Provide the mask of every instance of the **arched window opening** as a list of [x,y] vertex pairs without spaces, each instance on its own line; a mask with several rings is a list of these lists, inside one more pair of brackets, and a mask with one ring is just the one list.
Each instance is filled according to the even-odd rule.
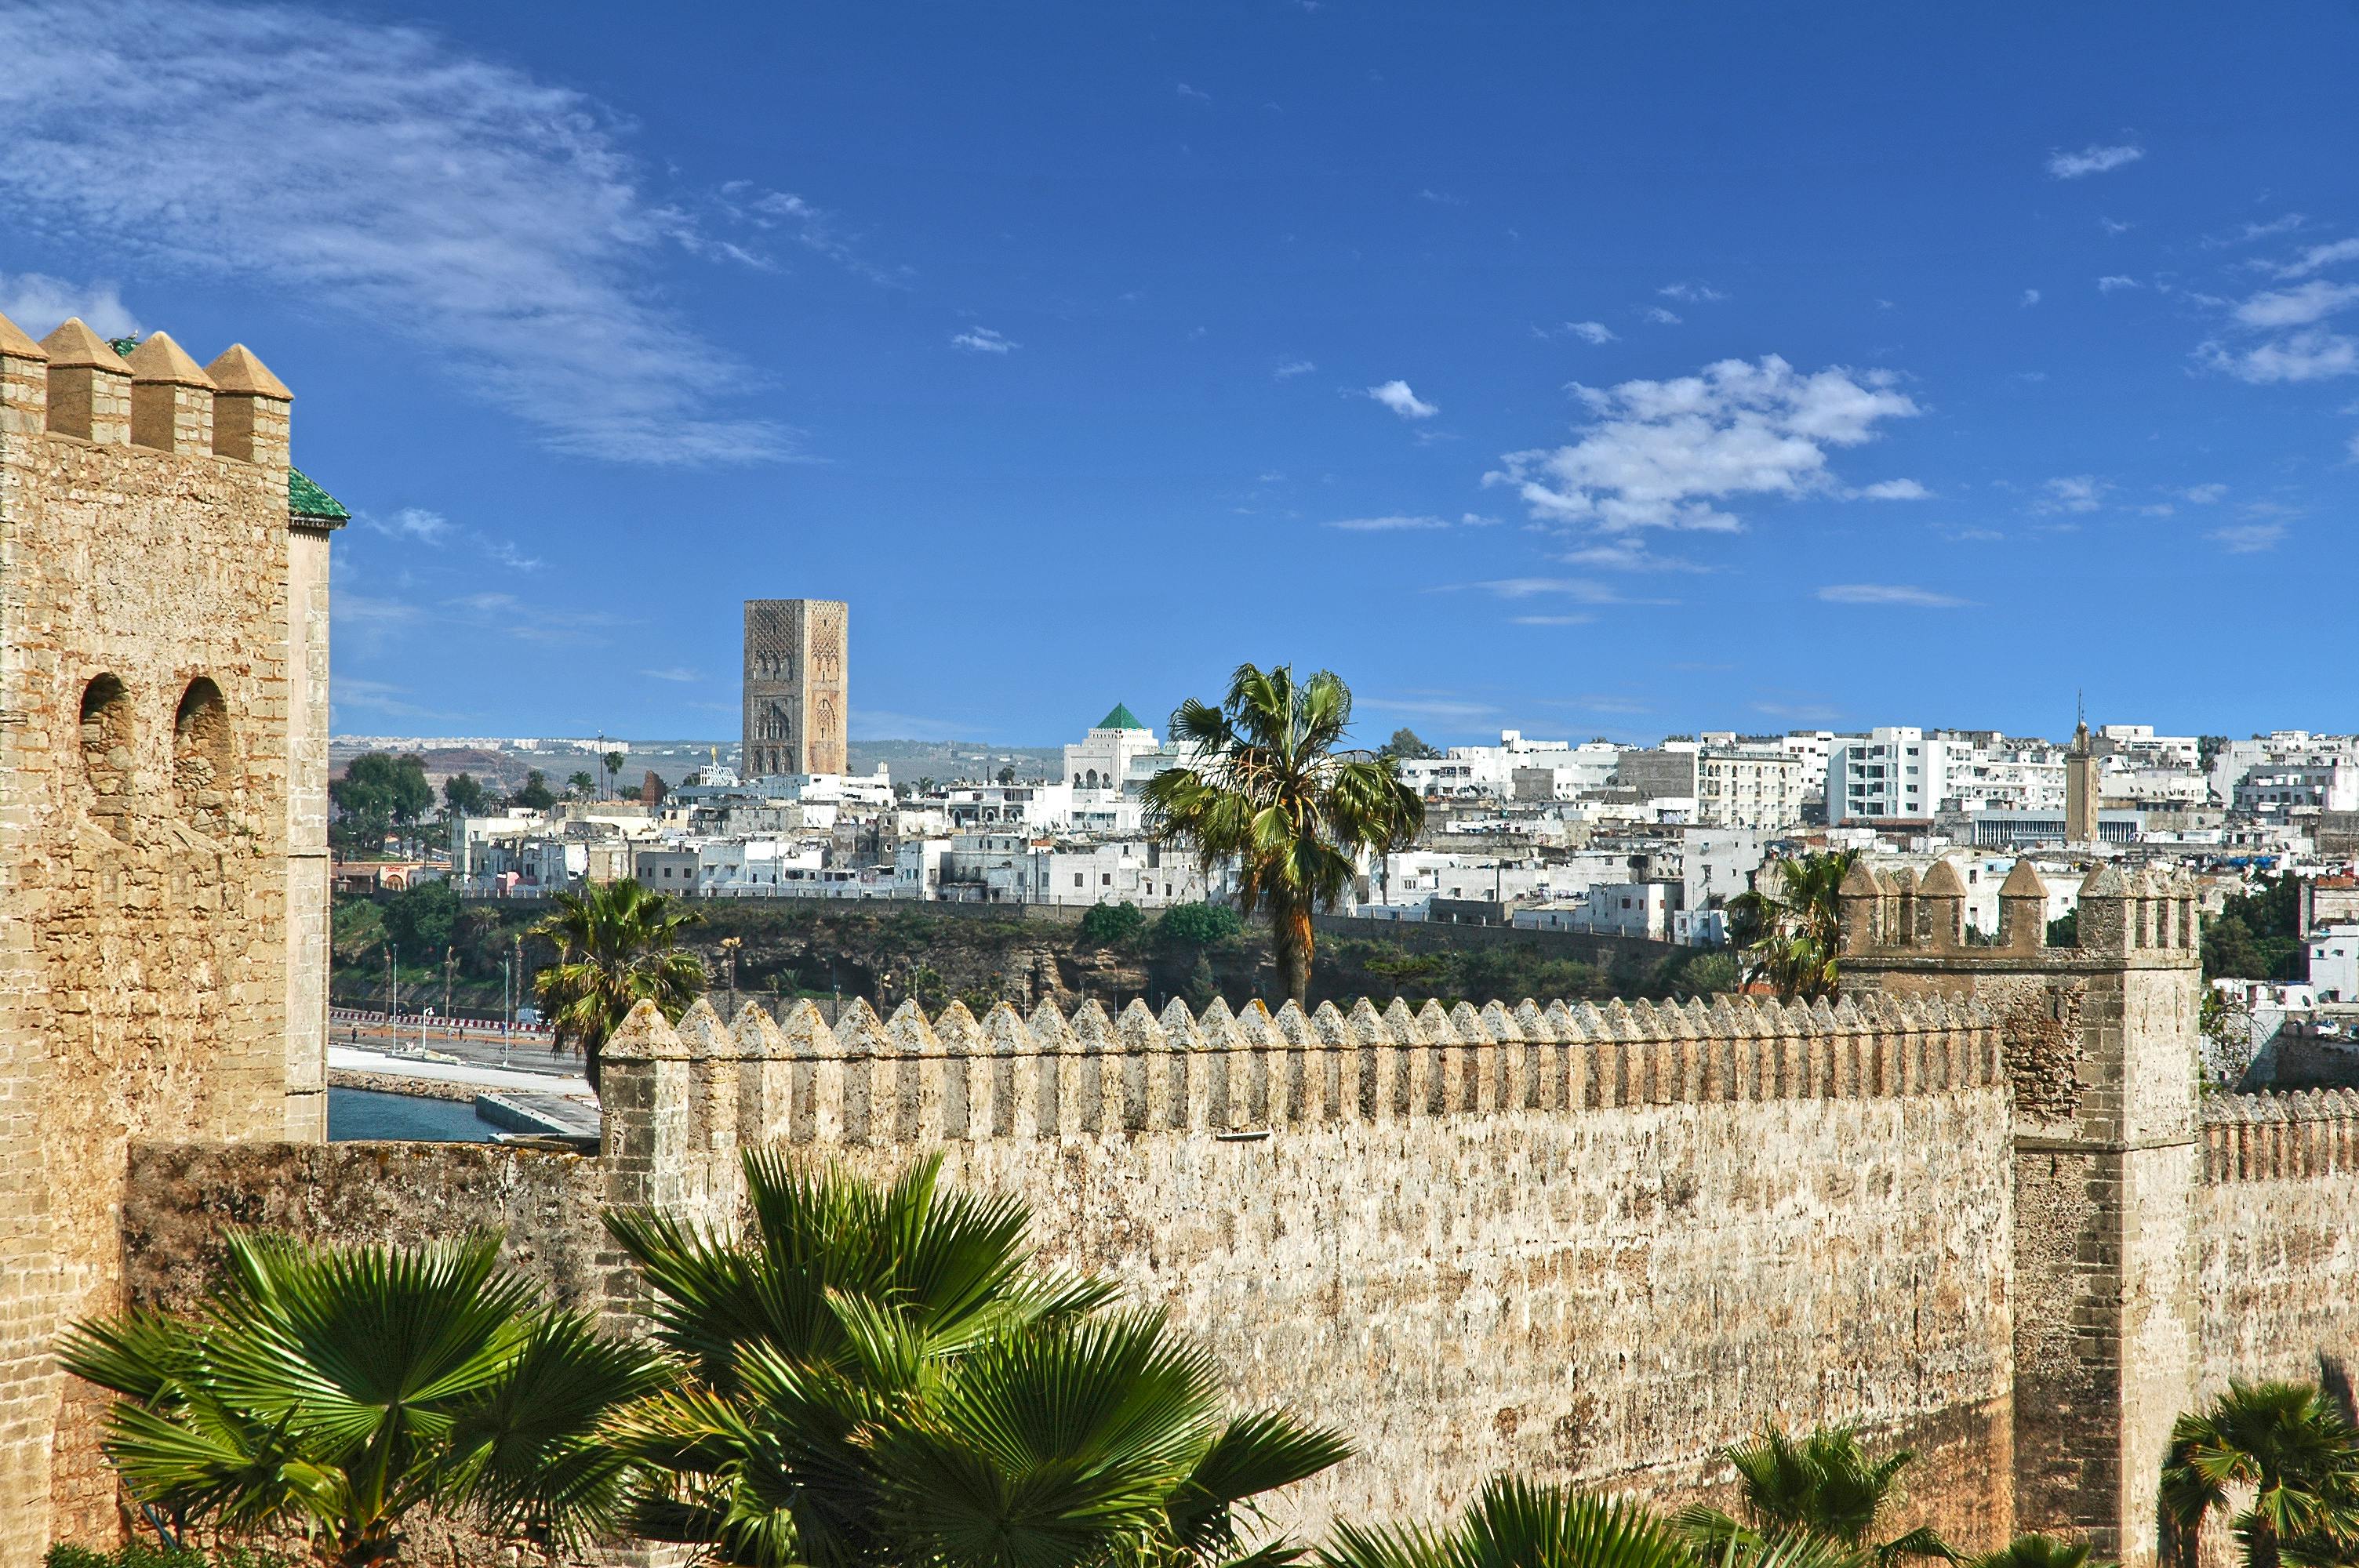
[[173,749],[173,790],[178,815],[198,830],[213,836],[222,833],[231,825],[237,784],[234,746],[225,701],[215,682],[201,676],[191,680],[183,695],[175,717]]
[[121,680],[109,673],[94,676],[84,688],[80,708],[80,737],[91,815],[112,830],[131,807],[135,764],[129,697]]

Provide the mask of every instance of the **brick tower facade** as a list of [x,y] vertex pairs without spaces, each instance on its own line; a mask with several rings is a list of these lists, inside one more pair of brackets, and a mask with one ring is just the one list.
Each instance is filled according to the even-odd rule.
[[746,778],[786,774],[845,773],[848,711],[848,605],[842,601],[813,600],[756,600],[745,601],[742,773]]

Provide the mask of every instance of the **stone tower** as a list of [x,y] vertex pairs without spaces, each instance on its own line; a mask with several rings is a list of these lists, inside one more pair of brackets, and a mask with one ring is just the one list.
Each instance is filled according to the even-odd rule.
[[2099,841],[2098,813],[2100,802],[2099,763],[2085,719],[2078,722],[2066,759],[2066,842],[2072,845],[2093,845]]
[[324,1138],[327,920],[328,540],[343,512],[289,467],[289,391],[242,346],[202,367],[160,331],[125,356],[76,319],[38,343],[0,318],[0,1565],[31,1564],[53,1532],[102,1540],[114,1529],[114,1489],[95,1449],[100,1402],[55,1369],[52,1340],[64,1322],[118,1307],[127,1147],[155,1135],[226,1141]]
[[2077,947],[2046,947],[2046,889],[2029,860],[2019,860],[2001,889],[1998,946],[1970,946],[1963,936],[1964,882],[1945,859],[1918,881],[1854,866],[1841,890],[1843,983],[1898,997],[1967,997],[1988,1008],[1997,1022],[2014,1096],[2014,1504],[2017,1527],[2084,1537],[2099,1555],[2141,1568],[2157,1562],[2157,1488],[2173,1421],[2197,1391],[2191,1196],[2197,1191],[2199,1108],[2194,1062],[2201,988],[2199,915],[2190,881],[2099,864],[2080,890]]
[[745,776],[845,773],[848,708],[848,605],[842,601],[814,600],[756,600],[745,601],[742,773]]

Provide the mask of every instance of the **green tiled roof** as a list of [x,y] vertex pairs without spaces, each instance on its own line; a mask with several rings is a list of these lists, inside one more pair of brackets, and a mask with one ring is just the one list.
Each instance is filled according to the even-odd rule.
[[1147,729],[1125,704],[1118,703],[1095,728],[1114,730],[1143,730]]
[[288,481],[288,508],[291,520],[314,526],[341,526],[350,521],[351,514],[347,509],[299,470],[290,467]]

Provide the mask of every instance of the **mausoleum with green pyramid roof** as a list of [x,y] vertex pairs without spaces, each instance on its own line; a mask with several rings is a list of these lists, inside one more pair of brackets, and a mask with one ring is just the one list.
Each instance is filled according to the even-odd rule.
[[1118,701],[1089,732],[1084,741],[1065,747],[1065,780],[1083,799],[1094,793],[1101,798],[1136,793],[1136,787],[1158,769],[1156,760],[1163,756],[1157,735],[1125,704]]

